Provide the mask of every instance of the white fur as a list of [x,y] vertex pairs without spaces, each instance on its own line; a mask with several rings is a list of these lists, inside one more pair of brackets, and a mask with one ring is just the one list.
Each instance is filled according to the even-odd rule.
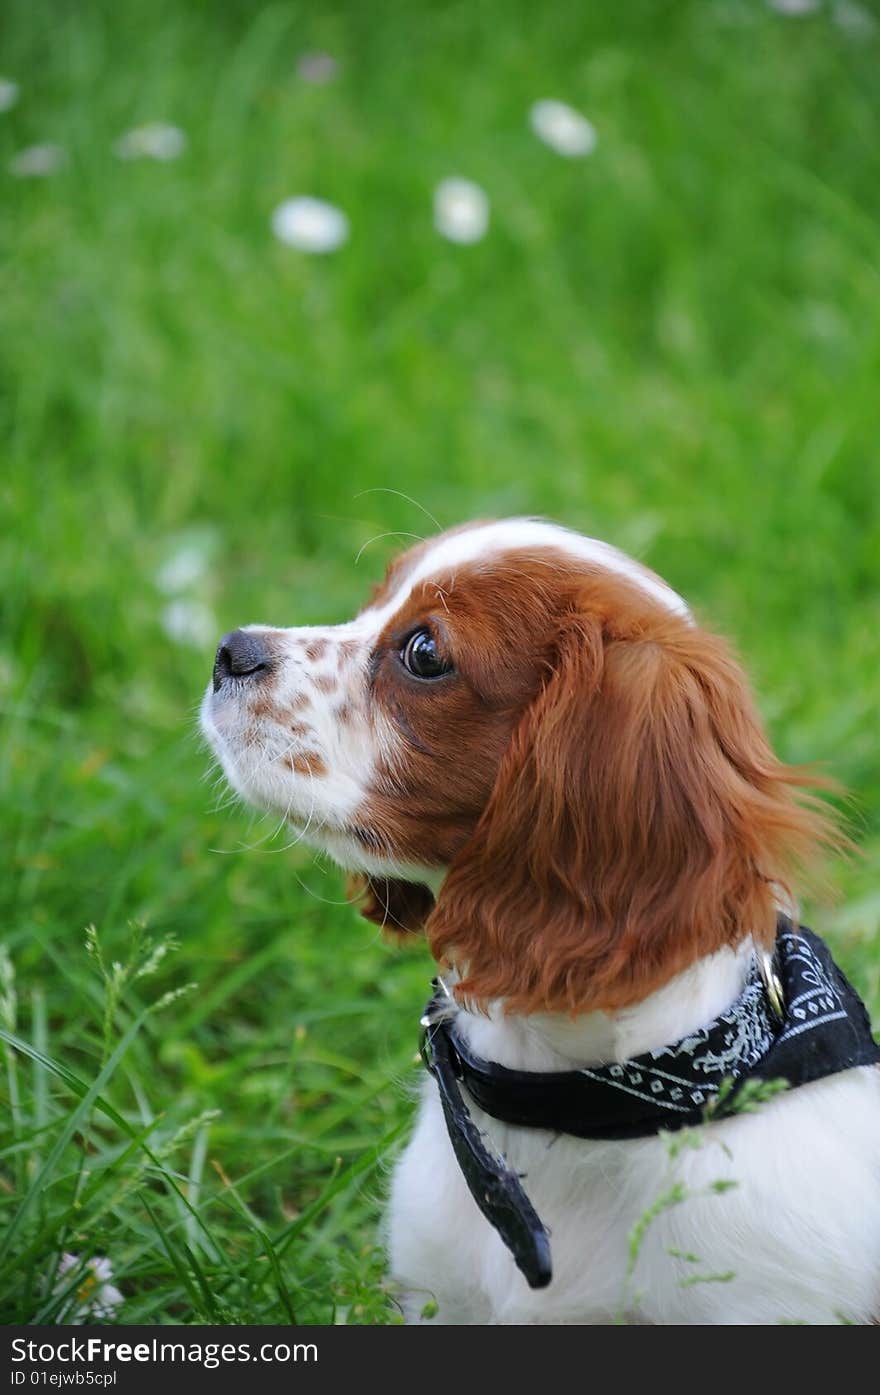
[[[247,801],[285,816],[292,823],[320,830],[340,828],[362,802],[374,759],[374,739],[366,708],[366,647],[356,624],[278,629],[256,625],[247,626],[248,631],[266,633],[277,647],[278,657],[271,681],[272,715],[260,718],[255,734],[251,708],[267,695],[263,683],[214,692],[209,685],[202,703],[201,724],[231,784]],[[306,648],[311,641],[325,641],[332,656],[339,653],[338,646],[349,639],[359,644],[357,656],[343,665],[338,696],[323,694],[314,680],[335,671],[332,662],[308,659]],[[306,752],[316,753],[324,761],[328,773],[319,778],[291,771],[283,764],[284,758]],[[353,719],[343,726],[334,716],[334,711],[344,699]],[[307,734],[291,736],[291,724],[307,727]],[[290,710],[294,702],[305,703]]]
[[[555,1275],[547,1290],[531,1291],[506,1248],[477,1209],[451,1150],[434,1081],[424,1080],[418,1125],[394,1172],[387,1227],[393,1272],[402,1287],[407,1316],[416,1320],[428,1299],[440,1304],[434,1321],[454,1323],[605,1323],[617,1320],[670,1324],[865,1323],[880,1314],[880,1069],[862,1067],[789,1092],[750,1113],[705,1127],[671,1159],[668,1135],[620,1142],[588,1141],[505,1125],[472,1108],[479,1127],[517,1173],[550,1234]],[[738,956],[727,950],[694,966],[641,1004],[616,1015],[505,1017],[498,1008],[485,1017],[460,1011],[457,1026],[479,1055],[515,1068],[547,1071],[621,1060],[674,1041],[711,1020],[737,997],[744,981],[747,948]],[[684,1200],[662,1207],[647,1225],[633,1270],[627,1270],[631,1234],[676,1182],[684,1187]],[[736,1182],[730,1190],[714,1191],[718,1180]]]
[[443,535],[429,546],[419,562],[405,578],[396,592],[383,606],[364,612],[362,619],[375,615],[378,633],[401,606],[418,583],[441,571],[454,571],[457,567],[509,551],[520,550],[527,554],[546,549],[561,551],[599,568],[623,575],[676,613],[688,616],[689,610],[683,599],[651,571],[605,542],[584,536],[556,524],[533,518],[513,518],[475,526]]

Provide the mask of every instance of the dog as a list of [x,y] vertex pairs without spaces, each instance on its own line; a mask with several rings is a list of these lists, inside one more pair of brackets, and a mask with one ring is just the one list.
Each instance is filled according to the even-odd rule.
[[609,545],[539,519],[473,522],[412,547],[397,559],[355,619],[333,627],[244,627],[221,639],[200,722],[230,784],[247,802],[274,813],[360,879],[363,914],[401,935],[424,934],[440,969],[424,1022],[426,1064],[417,1124],[393,1172],[386,1228],[391,1264],[407,1319],[452,1323],[871,1323],[880,1313],[880,1059],[861,1003],[817,938],[796,924],[796,876],[842,839],[804,773],[773,755],[737,660],[661,578]]

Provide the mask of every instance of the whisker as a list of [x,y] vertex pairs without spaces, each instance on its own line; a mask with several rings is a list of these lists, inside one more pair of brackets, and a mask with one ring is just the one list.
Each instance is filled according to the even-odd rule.
[[398,496],[422,511],[438,530],[442,533],[443,527],[429,510],[418,501],[401,491],[391,487],[381,486],[374,486],[361,491],[353,496],[356,499],[375,492],[383,492]]
[[358,564],[363,553],[373,542],[389,537],[399,537],[413,539],[417,541],[426,541],[422,536],[414,533],[397,530],[390,530],[376,535],[366,541],[359,550],[355,559],[355,565]]

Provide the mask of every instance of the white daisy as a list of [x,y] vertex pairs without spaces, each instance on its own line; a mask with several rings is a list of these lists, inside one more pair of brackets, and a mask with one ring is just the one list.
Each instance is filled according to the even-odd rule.
[[298,61],[296,69],[298,76],[308,83],[315,85],[324,85],[333,81],[338,73],[338,63],[330,54],[323,52],[309,52],[302,55]]
[[433,206],[435,227],[440,234],[451,241],[462,244],[472,244],[484,237],[489,227],[490,206],[488,197],[481,187],[469,180],[459,177],[450,177],[442,181],[435,189]]
[[20,89],[18,84],[10,79],[0,78],[0,112],[6,111],[12,108],[16,103],[18,99]]
[[114,149],[118,157],[124,160],[147,158],[165,162],[179,158],[186,148],[187,141],[185,133],[177,126],[160,122],[152,122],[129,130],[116,143]]
[[[88,1260],[85,1264],[80,1282],[58,1317],[73,1324],[80,1324],[112,1320],[124,1300],[123,1293],[109,1282],[113,1276],[112,1266],[109,1258],[98,1256]],[[82,1268],[83,1264],[81,1256],[69,1253],[63,1253],[54,1290],[57,1294],[69,1286],[66,1277],[71,1270]]]
[[322,200],[306,196],[301,196],[286,200],[275,209],[271,222],[273,232],[279,240],[302,251],[319,254],[333,251],[345,243],[349,235],[349,221],[341,210]]
[[155,583],[158,589],[170,595],[188,590],[204,577],[220,540],[215,530],[209,526],[195,526],[170,538],[167,552],[155,575]]
[[217,637],[218,626],[214,615],[207,606],[195,600],[179,598],[169,603],[162,611],[161,622],[164,631],[173,642],[183,647],[209,648]]
[[531,126],[536,135],[547,145],[561,155],[572,158],[590,154],[596,146],[598,137],[594,126],[581,113],[561,101],[546,99],[532,104],[529,116]]
[[66,153],[58,144],[46,143],[25,148],[12,158],[8,167],[10,173],[17,177],[44,177],[52,175],[62,168],[66,162]]
[[767,0],[768,6],[781,14],[794,17],[805,15],[817,11],[822,0]]

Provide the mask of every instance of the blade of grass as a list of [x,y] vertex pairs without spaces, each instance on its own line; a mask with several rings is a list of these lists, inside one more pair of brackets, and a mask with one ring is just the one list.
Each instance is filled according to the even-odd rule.
[[[39,1054],[49,1070],[56,1074],[76,1093],[84,1097],[75,1114],[79,1115],[87,1096],[92,1096],[91,1103],[121,1128],[129,1138],[135,1138],[136,1134],[129,1122],[109,1103],[98,1096],[94,1085],[90,1087],[66,1067],[39,1053],[27,1042],[0,1029],[0,1038],[28,1056]],[[180,1200],[206,1234],[212,1245],[217,1245],[209,1228],[199,1214],[193,1210],[171,1173],[143,1142],[141,1147],[165,1184]],[[115,1069],[114,1058],[121,1053],[119,1046],[98,1078],[112,1074],[111,1065]],[[125,1037],[133,1039],[140,1022],[140,1018],[131,1027]],[[69,1125],[65,1129],[65,1146],[76,1129],[76,1122],[71,1129]],[[11,1238],[8,1231],[3,1245],[0,1249],[0,1259],[8,1248]],[[14,1223],[17,1227],[20,1222],[22,1213],[20,1209]],[[64,1150],[57,1145],[50,1158]],[[25,1199],[30,1204],[34,1187]]]
[[405,1121],[392,1129],[371,1149],[345,1169],[336,1173],[320,1195],[293,1221],[276,1236],[276,1248],[279,1255],[284,1253],[292,1241],[306,1229],[327,1207],[333,1199],[337,1195],[357,1177],[370,1171],[380,1162],[387,1151],[410,1127],[409,1122]]
[[[9,1252],[13,1242],[31,1208],[42,1195],[60,1157],[98,1099],[101,1091],[110,1079],[140,1029],[146,1013],[142,1013],[130,1026],[91,1085],[86,1087],[79,1103],[67,1120],[47,1158],[32,1182],[22,1201],[20,1208],[0,1243],[0,1263]],[[6,1031],[0,1029],[0,1036],[8,1046],[47,1063],[49,1059]],[[77,1093],[84,1082],[77,1082]]]

